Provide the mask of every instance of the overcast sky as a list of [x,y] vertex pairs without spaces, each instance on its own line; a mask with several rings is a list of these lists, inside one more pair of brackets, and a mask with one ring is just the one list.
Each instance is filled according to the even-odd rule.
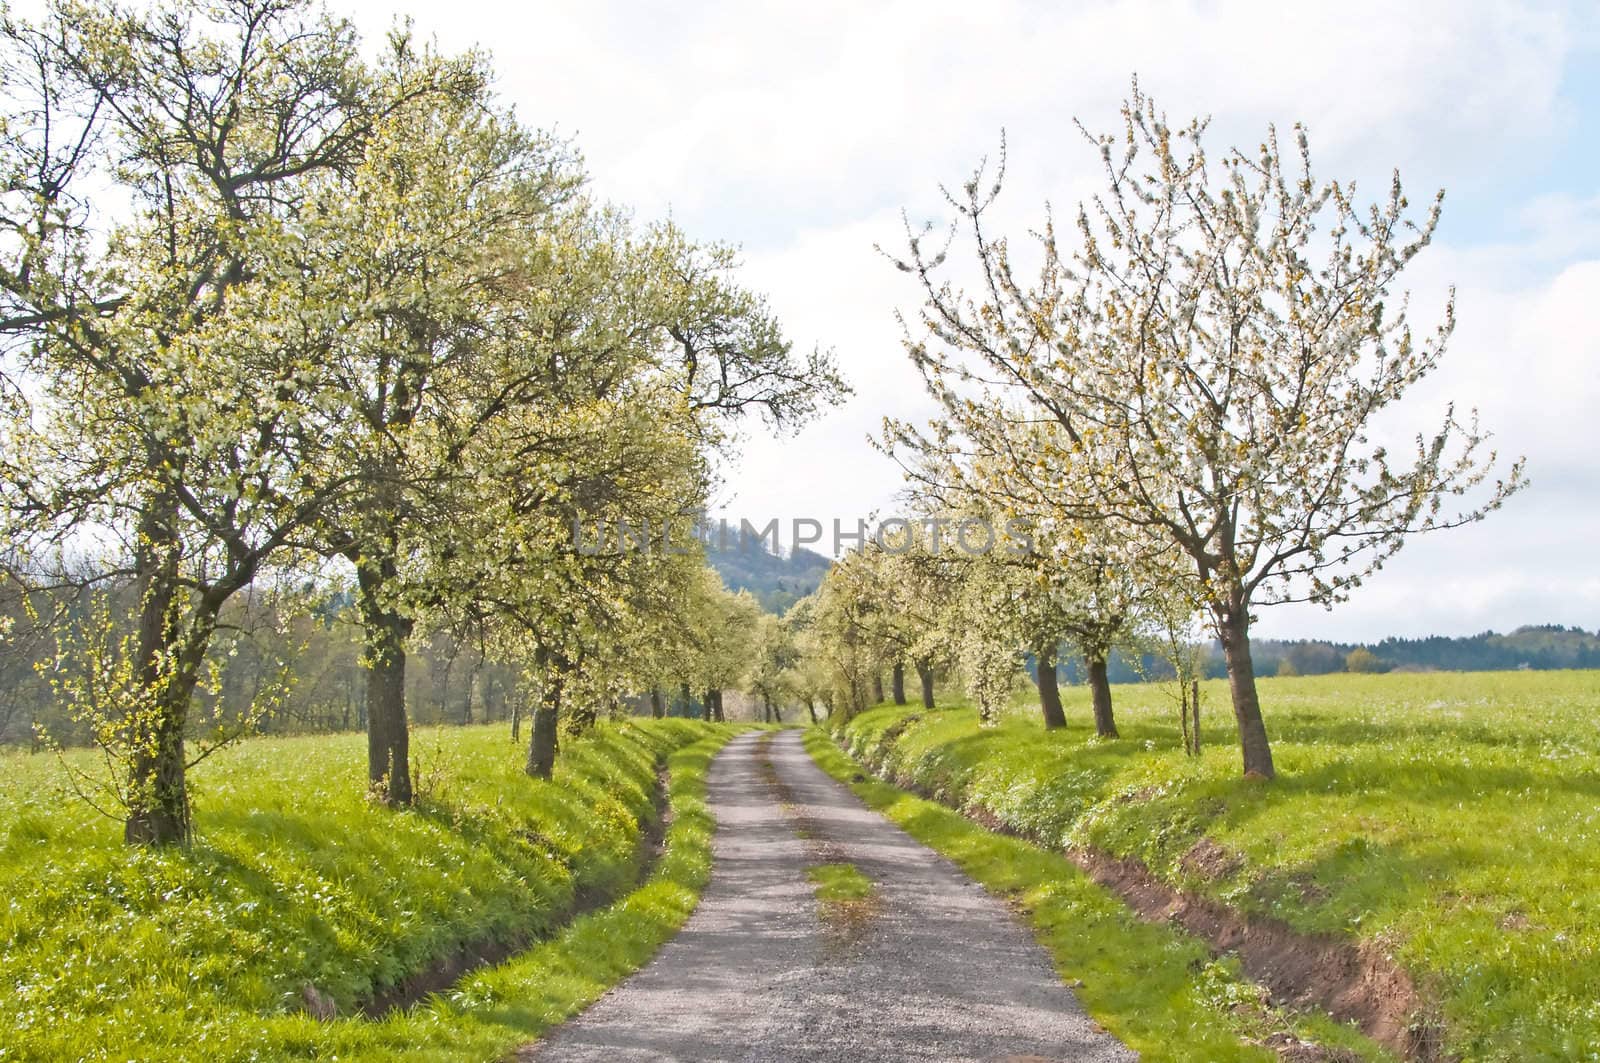
[[1485,523],[1415,542],[1344,606],[1265,610],[1260,635],[1374,639],[1384,635],[1461,634],[1547,622],[1600,627],[1600,474],[1600,23],[1592,3],[1344,2],[1293,15],[1277,2],[1013,3],[938,2],[660,3],[335,0],[372,37],[402,13],[451,50],[481,43],[493,53],[503,95],[526,122],[575,135],[600,195],[651,217],[671,213],[692,235],[741,245],[749,283],[766,292],[797,345],[833,347],[857,393],[852,401],[790,439],[750,438],[720,495],[728,511],[760,517],[846,519],[893,510],[898,471],[864,442],[886,415],[921,418],[932,412],[902,351],[894,309],[916,310],[915,291],[872,248],[900,238],[902,209],[916,219],[941,217],[938,183],[959,183],[1006,129],[1010,152],[1004,216],[1018,229],[1039,218],[1046,199],[1065,210],[1094,190],[1098,160],[1070,123],[1113,129],[1132,74],[1171,116],[1212,115],[1211,149],[1258,142],[1269,122],[1307,124],[1319,177],[1355,178],[1377,195],[1398,166],[1414,203],[1447,189],[1442,231],[1410,275],[1415,325],[1432,327],[1449,283],[1457,285],[1459,326],[1442,370],[1406,406],[1417,431],[1433,425],[1446,400],[1477,408],[1503,454],[1527,455],[1533,485]]

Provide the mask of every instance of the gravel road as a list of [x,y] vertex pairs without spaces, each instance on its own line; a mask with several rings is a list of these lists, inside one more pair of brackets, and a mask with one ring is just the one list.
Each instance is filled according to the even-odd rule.
[[[517,1059],[547,1061],[693,1060],[882,1060],[1097,1061],[1134,1059],[1136,1055],[1091,1023],[1042,950],[1008,910],[946,861],[864,806],[811,761],[795,731],[769,737],[751,732],[731,741],[711,766],[707,793],[717,820],[712,878],[691,920],[652,962],[581,1015],[520,1052]],[[847,921],[822,917],[805,872],[817,862],[851,862],[877,885],[877,902]]]

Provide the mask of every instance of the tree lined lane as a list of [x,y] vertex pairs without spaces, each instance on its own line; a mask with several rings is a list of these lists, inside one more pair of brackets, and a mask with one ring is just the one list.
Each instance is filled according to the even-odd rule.
[[[708,796],[718,820],[713,877],[697,911],[676,939],[644,970],[520,1057],[529,1060],[792,1060],[887,1059],[991,1060],[1021,1058],[1086,1061],[1133,1059],[1134,1055],[1092,1024],[1040,949],[1003,906],[947,862],[874,813],[810,762],[795,731],[770,739],[752,734],[733,740],[713,765]],[[879,901],[844,933],[820,919],[805,870],[816,862],[851,862],[875,882]]]

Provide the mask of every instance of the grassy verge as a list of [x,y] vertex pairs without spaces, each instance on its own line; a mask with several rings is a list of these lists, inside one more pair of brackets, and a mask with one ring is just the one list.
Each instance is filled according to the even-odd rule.
[[1095,740],[1083,688],[1066,691],[1070,728],[1046,734],[1025,701],[998,727],[984,729],[964,707],[918,714],[888,707],[860,715],[843,733],[852,754],[958,808],[980,813],[1051,849],[1080,845],[1139,860],[1169,884],[1306,932],[1366,943],[1396,958],[1440,1009],[1450,1053],[1472,1060],[1600,1059],[1600,894],[1589,883],[1600,854],[1600,672],[1320,676],[1264,680],[1260,686],[1281,778],[1265,787],[1241,780],[1224,685],[1207,684],[1207,750],[1198,760],[1182,756],[1174,706],[1153,686],[1116,688],[1120,741]]
[[[417,810],[399,814],[372,807],[360,797],[358,736],[252,741],[205,764],[199,776],[201,839],[189,849],[152,854],[122,849],[113,826],[50,793],[47,761],[11,758],[0,786],[0,822],[10,827],[0,844],[0,955],[0,1059],[485,1059],[539,1034],[642,963],[687,917],[709,872],[711,820],[702,800],[709,757],[734,731],[678,720],[612,725],[564,748],[551,783],[527,779],[500,728],[447,729],[417,735],[432,788]],[[531,934],[549,939],[504,964],[468,977],[446,996],[382,1020],[315,1021],[299,1008],[304,985],[315,985],[348,1013],[356,1001],[452,948],[483,936]],[[576,896],[623,889],[636,877],[640,824],[651,816],[657,762],[668,760],[672,814],[664,854],[647,881],[611,906],[567,922]]]
[[1241,977],[1234,962],[1213,959],[1200,943],[1167,927],[1141,923],[1116,899],[1063,857],[1019,839],[990,833],[948,808],[865,776],[821,730],[808,732],[805,746],[822,768],[919,841],[944,854],[985,887],[1025,913],[1042,945],[1050,952],[1062,978],[1072,984],[1092,1017],[1152,1063],[1163,1061],[1269,1061],[1279,1058],[1266,1044],[1275,1034],[1347,1048],[1360,1058],[1383,1059],[1382,1054],[1351,1031],[1315,1017],[1287,1017],[1264,1005],[1259,989]]

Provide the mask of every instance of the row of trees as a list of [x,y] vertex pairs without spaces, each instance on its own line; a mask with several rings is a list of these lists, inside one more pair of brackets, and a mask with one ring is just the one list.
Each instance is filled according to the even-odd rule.
[[[340,591],[310,599],[278,589],[265,594],[252,590],[235,597],[222,611],[211,651],[218,667],[214,679],[197,688],[190,706],[193,719],[228,732],[249,726],[259,733],[292,734],[364,730],[367,724],[363,632],[352,594]],[[64,633],[80,628],[95,610],[108,606],[112,618],[131,616],[138,599],[132,586],[101,586],[75,592],[76,603],[41,605],[37,611],[62,617],[55,630],[34,627],[14,594],[0,593],[0,614],[13,618],[15,637],[0,643],[0,744],[19,744],[33,748],[83,746],[95,741],[91,721],[55,697],[61,671],[83,667],[84,661],[59,655]],[[475,723],[514,719],[528,690],[513,662],[500,659],[470,631],[457,632],[437,614],[409,640],[405,686],[408,717],[415,723]],[[112,645],[132,632],[125,620]]]
[[[794,352],[762,300],[736,283],[734,253],[590,200],[574,146],[524,126],[494,99],[481,55],[442,55],[396,30],[373,61],[362,58],[354,28],[301,0],[242,0],[133,13],[109,3],[60,0],[35,24],[4,16],[0,76],[12,107],[0,135],[0,546],[29,627],[54,630],[53,690],[117,760],[129,842],[182,841],[190,831],[185,771],[237,731],[193,718],[196,700],[220,674],[217,650],[229,604],[279,585],[349,588],[361,632],[371,786],[393,805],[411,801],[405,667],[413,633],[446,625],[518,667],[536,696],[529,770],[549,774],[560,714],[577,716],[685,669],[681,608],[704,573],[696,552],[574,549],[579,523],[685,528],[706,498],[709,458],[747,411],[779,426],[802,420],[845,390],[827,354]],[[129,615],[62,607],[87,587],[130,600]]]
[[921,285],[923,304],[915,325],[906,322],[906,348],[941,412],[929,426],[890,421],[880,445],[905,468],[918,517],[1024,529],[987,553],[927,542],[920,561],[862,553],[821,591],[850,603],[827,606],[850,616],[828,648],[847,689],[854,689],[855,657],[916,660],[919,640],[942,627],[981,712],[992,718],[1024,651],[1036,655],[1049,684],[1059,645],[1071,641],[1085,656],[1101,734],[1115,734],[1104,667],[1107,648],[1135,627],[1180,651],[1192,619],[1202,618],[1221,641],[1246,774],[1271,778],[1274,768],[1248,637],[1255,610],[1287,601],[1337,603],[1414,535],[1481,519],[1524,483],[1520,461],[1500,473],[1477,421],[1448,408],[1435,428],[1398,447],[1381,436],[1391,406],[1439,364],[1454,324],[1453,304],[1435,329],[1414,336],[1397,280],[1437,231],[1439,199],[1417,220],[1396,177],[1380,202],[1363,208],[1352,183],[1315,181],[1304,131],[1285,149],[1272,129],[1256,150],[1207,155],[1204,120],[1174,126],[1135,83],[1116,134],[1081,133],[1103,165],[1104,187],[1062,230],[1048,213],[1020,247],[994,231],[992,215],[1005,168],[980,169],[946,200],[956,216],[946,236],[908,225],[906,248],[889,259]]

